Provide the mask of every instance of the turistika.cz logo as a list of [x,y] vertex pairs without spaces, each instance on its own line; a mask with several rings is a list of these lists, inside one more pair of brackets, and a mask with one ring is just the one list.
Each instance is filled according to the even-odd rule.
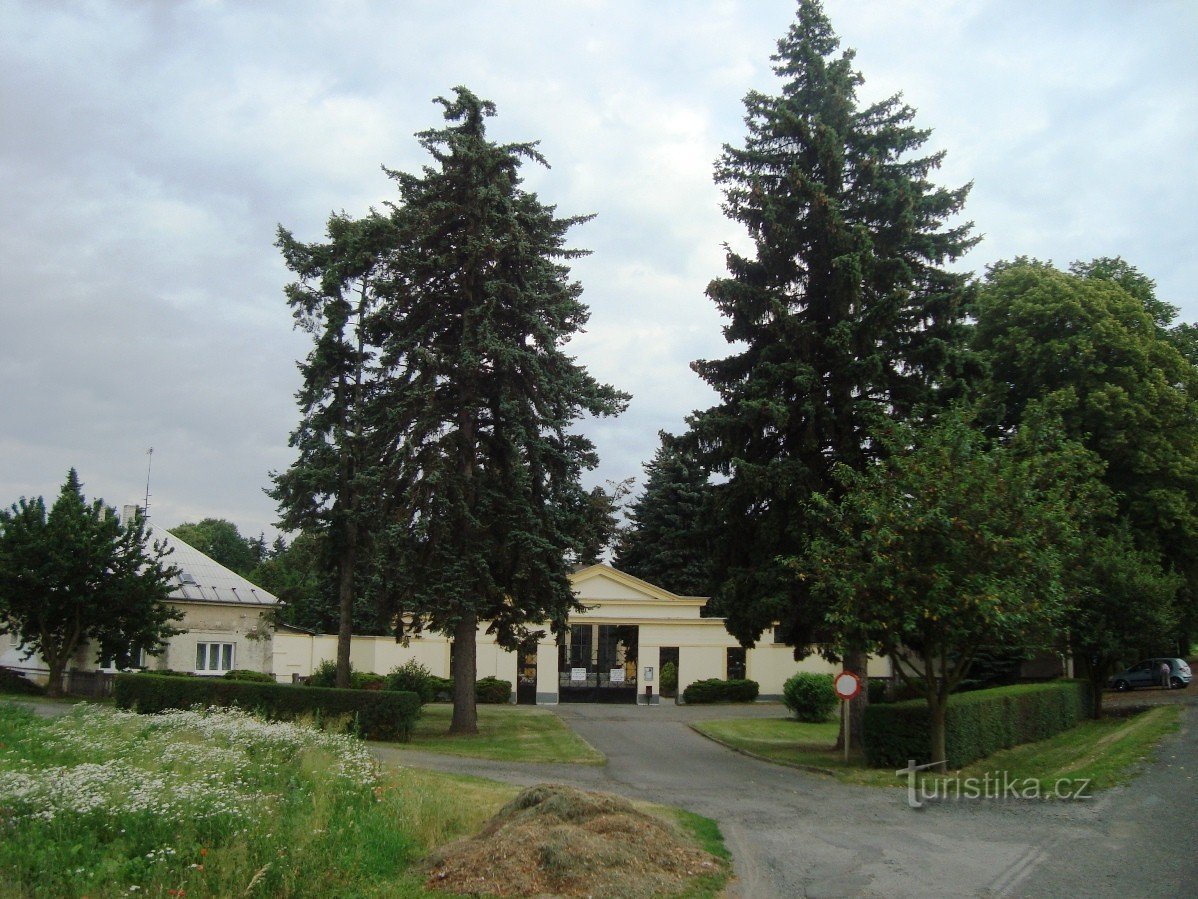
[[992,800],[1087,800],[1093,797],[1089,793],[1091,778],[1060,778],[1050,785],[1035,778],[1017,778],[1004,771],[987,772],[980,776],[947,775],[929,778],[916,777],[919,772],[935,767],[938,763],[916,765],[914,760],[909,760],[906,768],[895,771],[896,776],[907,776],[907,801],[910,808],[922,808],[927,801]]

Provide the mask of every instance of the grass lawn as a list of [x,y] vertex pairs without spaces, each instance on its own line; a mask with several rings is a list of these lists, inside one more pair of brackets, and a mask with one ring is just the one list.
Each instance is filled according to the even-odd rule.
[[[58,719],[43,719],[14,704],[0,703],[0,898],[136,895],[183,897],[421,897],[445,895],[426,891],[419,863],[432,848],[474,832],[517,793],[517,788],[480,779],[410,769],[382,770],[359,740],[282,723],[268,723],[236,711],[172,712],[147,717],[84,704]],[[723,858],[728,856],[714,822],[673,809],[659,810],[701,846]],[[715,896],[727,875],[694,879],[685,895]]]
[[[1161,706],[1131,717],[1111,717],[1085,723],[1046,740],[1003,750],[962,769],[961,776],[980,776],[997,771],[1007,772],[1013,779],[1035,778],[1048,789],[1060,778],[1090,779],[1090,789],[1102,789],[1129,781],[1139,763],[1149,758],[1162,736],[1177,729],[1180,706]],[[740,719],[703,722],[694,726],[700,732],[727,745],[776,761],[827,769],[843,782],[882,786],[898,786],[904,783],[889,770],[867,768],[860,754],[851,754],[847,765],[842,754],[833,748],[839,727],[836,721],[811,725],[788,719]]]
[[425,704],[410,742],[405,744],[388,744],[399,749],[409,749],[495,760],[556,763],[604,764],[604,756],[571,731],[556,715],[542,709],[505,705],[478,705],[479,734],[472,736],[448,736],[452,707],[446,704]]

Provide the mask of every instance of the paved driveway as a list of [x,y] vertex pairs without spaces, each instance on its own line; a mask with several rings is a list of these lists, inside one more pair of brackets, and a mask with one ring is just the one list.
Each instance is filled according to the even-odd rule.
[[690,731],[686,721],[738,715],[777,716],[780,706],[713,707],[561,705],[555,711],[568,725],[609,757],[604,767],[499,763],[380,748],[381,756],[399,763],[479,775],[524,785],[550,780],[683,807],[718,821],[734,858],[737,896],[749,897],[1078,895],[1100,897],[1198,895],[1198,853],[1193,849],[1198,832],[1198,742],[1192,698],[1180,734],[1166,742],[1159,761],[1133,784],[1090,801],[965,800],[931,803],[918,810],[907,807],[905,791],[849,786],[824,777],[766,763],[727,750]]

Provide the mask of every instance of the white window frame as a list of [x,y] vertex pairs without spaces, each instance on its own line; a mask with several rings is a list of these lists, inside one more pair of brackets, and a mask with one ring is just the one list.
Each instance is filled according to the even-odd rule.
[[[236,665],[236,644],[231,642],[213,641],[201,641],[196,643],[196,662],[195,673],[202,675],[218,675],[234,669]],[[222,666],[227,662],[227,668]]]

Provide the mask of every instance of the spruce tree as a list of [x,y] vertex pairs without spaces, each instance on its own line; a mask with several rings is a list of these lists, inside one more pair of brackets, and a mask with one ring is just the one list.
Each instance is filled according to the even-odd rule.
[[389,596],[399,630],[429,628],[453,637],[454,705],[451,733],[476,733],[475,680],[477,631],[481,623],[507,648],[516,648],[543,622],[560,629],[577,604],[568,579],[570,558],[583,552],[594,521],[579,475],[598,463],[592,443],[570,429],[583,414],[612,415],[623,409],[627,396],[596,381],[562,349],[584,325],[589,315],[564,262],[581,254],[565,246],[566,231],[587,217],[556,218],[553,209],[522,188],[518,169],[524,161],[545,162],[532,143],[498,144],[488,139],[484,121],[495,114],[495,106],[459,86],[452,99],[439,98],[447,124],[417,136],[434,161],[418,174],[390,172],[400,192],[391,217],[401,237],[390,268],[387,301],[376,320],[388,431],[399,435],[388,466],[386,560],[376,567],[376,590]]
[[704,535],[696,531],[696,525],[703,521],[705,503],[708,491],[707,475],[675,437],[665,432],[659,432],[661,443],[652,460],[645,465],[646,481],[642,494],[632,502],[628,511],[629,526],[621,539],[614,564],[618,569],[682,595],[697,596],[708,595],[711,587],[711,563],[710,550]]
[[[929,181],[944,154],[918,155],[930,132],[913,126],[914,111],[896,96],[862,107],[856,97],[863,78],[853,69],[853,51],[838,52],[839,42],[818,1],[802,0],[796,19],[772,58],[783,88],[776,96],[752,91],[745,100],[748,134],[742,147],[726,146],[716,166],[716,181],[725,188],[725,214],[746,228],[755,248],[750,255],[727,251],[728,276],[712,281],[707,292],[726,319],[725,336],[737,349],[725,359],[694,362],[693,369],[720,394],[719,404],[689,419],[702,465],[717,478],[710,515],[720,533],[715,545],[716,605],[727,617],[729,630],[748,646],[776,620],[781,637],[800,652],[821,634],[825,614],[778,558],[796,554],[811,535],[804,506],[811,494],[835,487],[830,472],[839,463],[861,471],[879,451],[874,436],[887,418],[907,416],[954,390],[966,278],[943,268],[972,246],[971,226],[947,224],[962,208],[969,187],[943,190]],[[862,671],[865,657],[853,653],[848,666]]]
[[375,347],[368,336],[368,323],[380,303],[378,288],[386,256],[395,239],[388,218],[373,212],[358,221],[341,213],[329,217],[326,243],[303,244],[280,226],[277,243],[289,269],[299,277],[285,289],[297,326],[313,335],[313,349],[299,366],[305,380],[297,395],[302,419],[289,440],[299,457],[285,472],[271,474],[274,484],[268,494],[279,503],[280,527],[310,533],[323,544],[321,554],[337,583],[338,623],[337,686],[348,688],[354,601],[361,589],[370,526],[379,488],[378,424],[374,402],[378,389]]

